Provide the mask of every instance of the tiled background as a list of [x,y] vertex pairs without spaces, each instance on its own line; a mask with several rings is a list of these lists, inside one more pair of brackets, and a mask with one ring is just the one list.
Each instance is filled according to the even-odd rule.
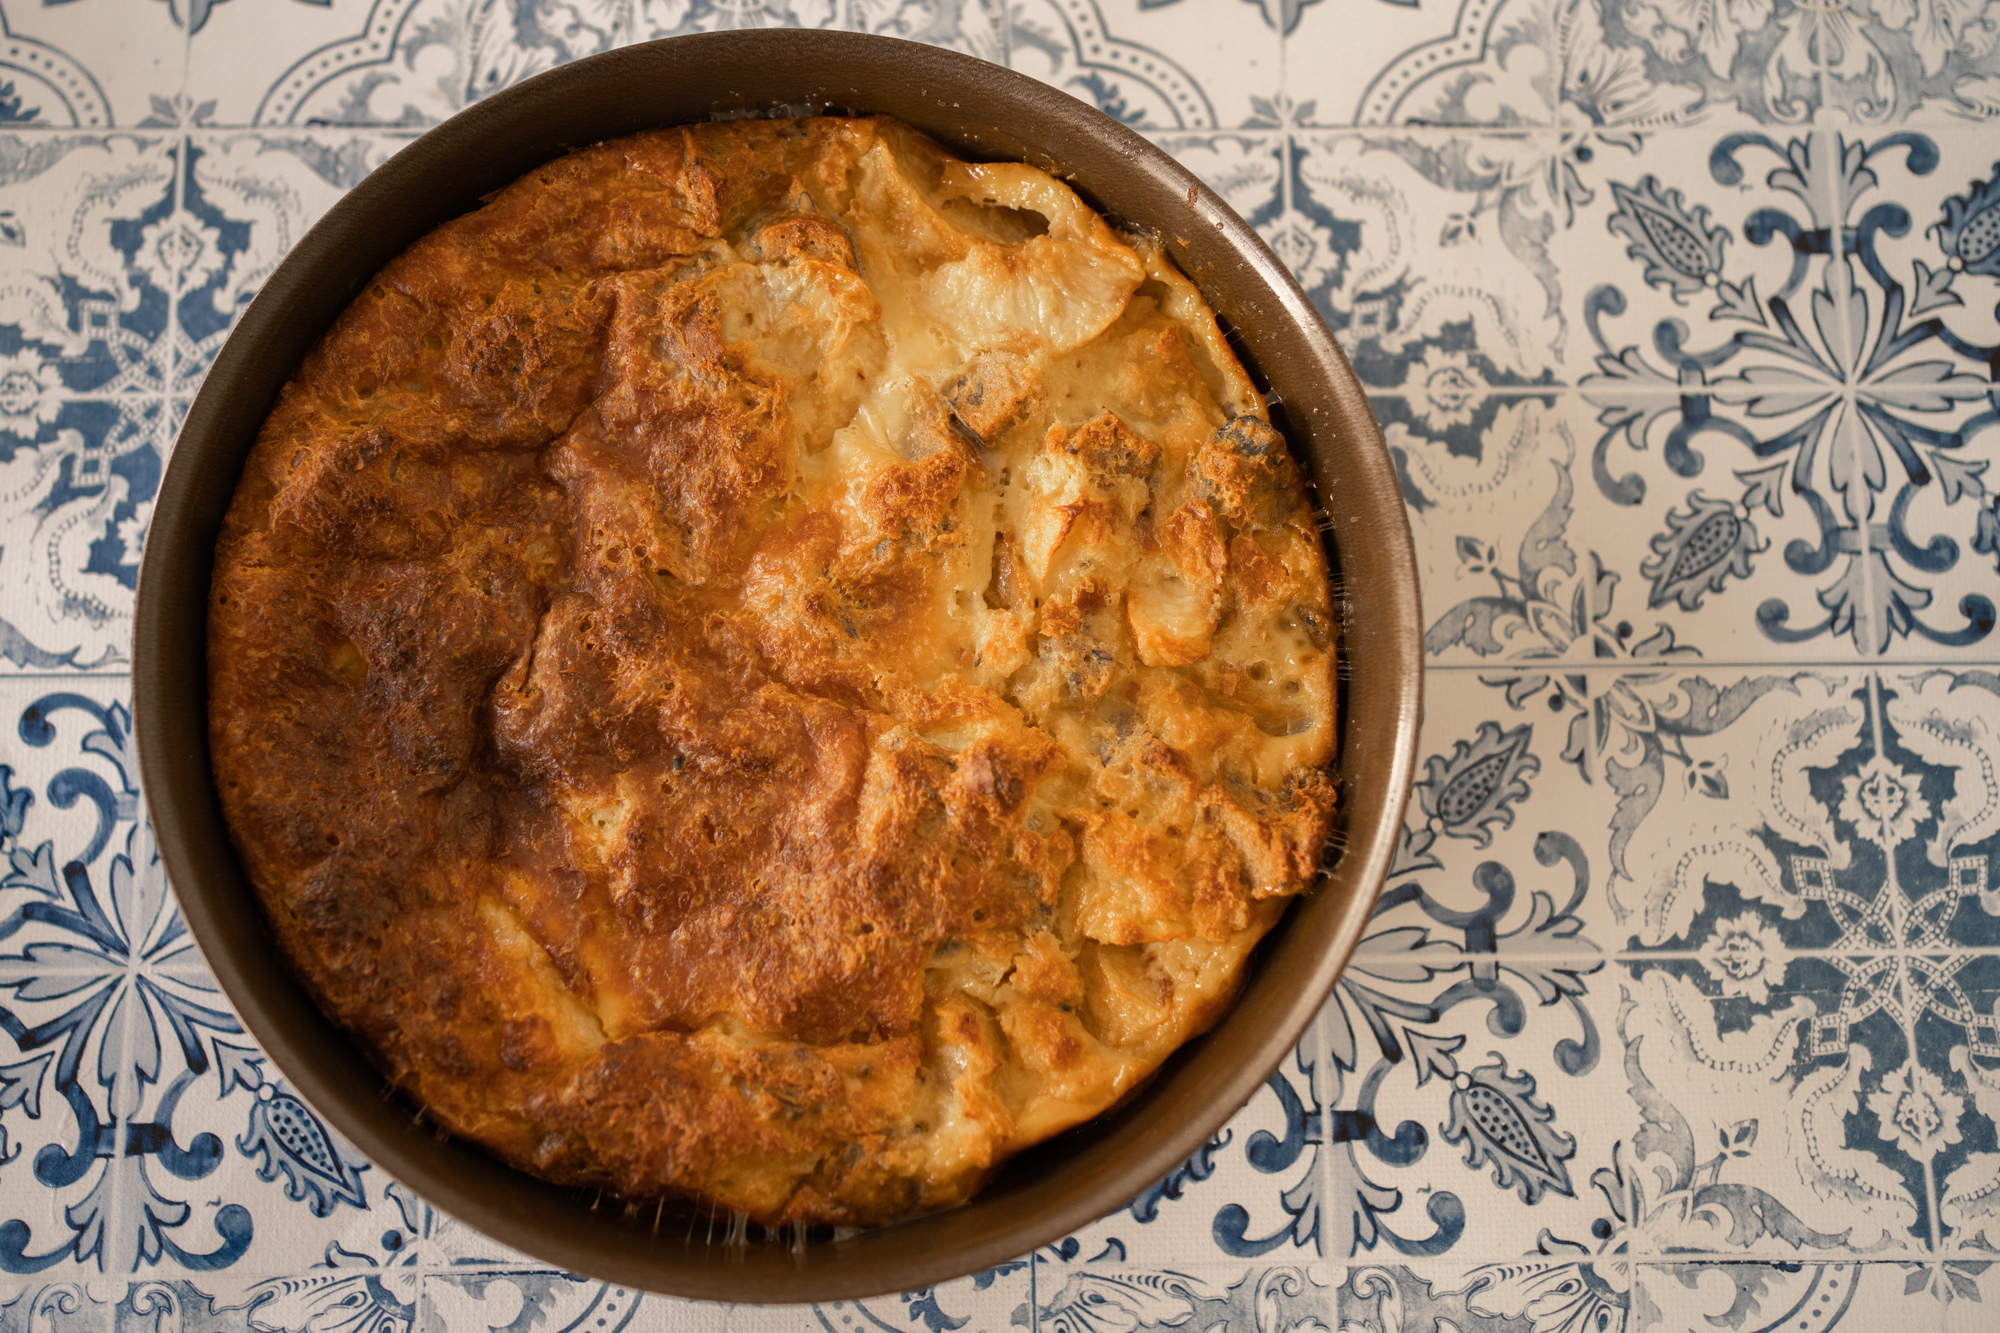
[[[2000,521],[2000,128],[2000,0],[1388,0],[0,0],[0,715],[0,1092],[0,1333],[461,1333],[689,1328],[966,1333],[1391,1333],[2000,1328]],[[330,1136],[241,1033],[182,930],[142,818],[130,748],[126,646],[133,581],[160,467],[206,365],[267,272],[330,202],[429,123],[551,65],[656,35],[764,23],[861,28],[945,44],[1032,73],[1139,127],[1214,184],[1296,270],[1374,393],[1417,531],[1432,662],[1420,784],[1376,927],[1298,1054],[1211,1147],[1130,1207],[1035,1255],[939,1290],[812,1308],[695,1307],[550,1272],[442,1219]]]

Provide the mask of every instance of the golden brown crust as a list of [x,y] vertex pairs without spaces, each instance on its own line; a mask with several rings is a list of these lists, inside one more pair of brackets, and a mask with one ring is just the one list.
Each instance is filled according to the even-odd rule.
[[1113,1103],[1228,1004],[1247,950],[1313,876],[1332,811],[1333,622],[1321,550],[1298,471],[1194,291],[1154,251],[1111,232],[1061,185],[1031,168],[958,164],[889,121],[706,124],[601,144],[535,171],[392,261],[314,349],[261,432],[218,545],[210,622],[211,739],[231,830],[288,956],[316,996],[442,1124],[551,1179],[637,1196],[696,1195],[762,1219],[870,1224],[964,1199],[1004,1157]]

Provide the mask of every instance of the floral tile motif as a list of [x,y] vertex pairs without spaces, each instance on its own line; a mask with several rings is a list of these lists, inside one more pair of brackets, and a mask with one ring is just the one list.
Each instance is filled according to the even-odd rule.
[[[1814,670],[1712,671],[1688,662],[1669,671],[1478,676],[1521,715],[1484,722],[1469,742],[1425,759],[1405,846],[1370,935],[1336,992],[1344,1006],[1362,985],[1401,998],[1375,978],[1412,979],[1445,957],[1436,892],[1401,887],[1420,856],[1450,856],[1450,837],[1493,831],[1498,851],[1469,880],[1490,902],[1518,904],[1522,865],[1500,854],[1534,824],[1535,792],[1552,779],[1539,751],[1546,731],[1563,745],[1562,760],[1599,795],[1552,786],[1561,828],[1536,833],[1534,861],[1576,868],[1576,890],[1565,907],[1547,887],[1524,919],[1561,965],[1539,964],[1544,1001],[1571,1004],[1586,1026],[1552,1052],[1566,1073],[1603,1069],[1640,1115],[1589,1178],[1610,1200],[1603,1239],[1624,1235],[1629,1252],[1798,1257],[1808,1252],[1877,1254],[1985,1245],[2000,1202],[1992,1113],[2000,1099],[2000,1038],[1994,1007],[2000,971],[1989,868],[2000,861],[2000,750],[1985,702],[2000,686],[1989,671],[1828,675]],[[1538,975],[1507,957],[1504,907],[1486,928],[1501,982]],[[1615,1125],[1601,1075],[1585,1095],[1591,1132]],[[1377,1036],[1409,1011],[1378,1004]],[[1541,1089],[1552,1107],[1560,1102],[1552,1071]],[[1504,1140],[1520,1148],[1534,1141],[1526,1129]],[[1413,903],[1432,920],[1411,931]],[[1596,949],[1618,952],[1608,971]]]
[[[1266,95],[1281,82],[1282,16],[1246,10],[1247,23],[1211,24],[1173,8],[1176,0],[1032,0],[1006,7],[993,0],[937,4],[924,0],[501,0],[470,6],[439,0],[333,0],[285,36],[280,53],[249,46],[268,35],[255,26],[217,20],[197,39],[189,105],[209,108],[204,124],[429,126],[482,97],[549,68],[633,41],[740,28],[781,27],[860,31],[927,42],[1014,67],[1056,85],[1131,125],[1160,130],[1230,127],[1253,121],[1252,95]],[[237,71],[245,64],[261,73],[247,82]],[[1196,64],[1210,71],[1203,79],[1188,73]]]
[[[2000,538],[1985,473],[1994,455],[1992,279],[1985,271],[1987,180],[1914,213],[1904,201],[1937,193],[1938,140],[1916,133],[1865,139],[1818,129],[1789,139],[1744,132],[1718,137],[1706,157],[1706,182],[1683,166],[1678,181],[1636,172],[1610,189],[1604,228],[1624,243],[1626,278],[1599,283],[1584,297],[1581,315],[1597,354],[1579,389],[1600,423],[1590,456],[1594,501],[1629,526],[1635,508],[1650,530],[1650,603],[1726,622],[1746,651],[1922,658],[1988,654],[1995,617],[1991,577]],[[1811,589],[1758,600],[1753,615],[1759,650],[1742,615],[1755,588]],[[1782,281],[1771,271],[1775,261],[1790,261]]]
[[[1640,1267],[1630,1333],[1663,1332],[1709,1328],[1760,1333],[1822,1333],[1826,1330],[1896,1329],[1901,1333],[1924,1333],[1949,1328],[1985,1326],[1947,1322],[1948,1314],[1979,1298],[1972,1270],[1984,1270],[1986,1264],[1923,1264],[1849,1260],[1809,1263],[1736,1263],[1702,1262],[1649,1265]],[[1912,1302],[1936,1270],[1961,1294],[1951,1305]]]
[[609,49],[630,38],[632,0],[492,0],[474,5],[435,0],[335,0],[277,23],[258,23],[254,15],[218,12],[195,41],[189,98],[212,109],[202,123],[233,126],[429,126],[491,93],[563,63]]
[[[1061,87],[1129,125],[1161,129],[1234,128],[1258,123],[1258,103],[1282,87],[1283,28],[1296,20],[1296,0],[1022,0],[1008,7],[1005,60],[1013,68]],[[1218,22],[1225,3],[1235,10]]]
[[[115,0],[52,7],[31,0],[10,0],[0,8],[0,125],[96,130],[140,126],[183,94],[188,68],[188,42],[179,16],[180,6],[122,4]],[[119,17],[107,22],[107,11],[115,7]],[[193,0],[204,9],[209,0]]]
[[[1718,7],[1676,2],[1617,5],[1595,0],[1461,0],[1449,32],[1439,27],[1391,58],[1374,63],[1361,81],[1335,76],[1321,84],[1294,77],[1287,91],[1316,105],[1314,123],[1369,125],[1557,126],[1571,142],[1621,141],[1668,125],[1691,123],[1724,107],[1768,124],[1803,124],[1820,104],[1816,48],[1826,42],[1827,17],[1819,7],[1778,0]],[[1331,39],[1340,21],[1331,10],[1307,16],[1301,30]]]
[[195,132],[186,143],[189,168],[179,205],[187,227],[203,241],[201,265],[176,303],[176,317],[188,351],[174,389],[177,396],[192,396],[234,322],[297,239],[346,192],[415,137],[412,131],[357,132],[324,128],[296,130]]
[[1113,1253],[1087,1259],[1082,1248],[1066,1258],[1067,1243],[1033,1255],[1037,1302],[1015,1316],[1014,1327],[1070,1333],[1225,1327],[1253,1333],[1311,1333],[1315,1329],[1338,1328],[1344,1333],[1427,1333],[1434,1329],[1456,1329],[1463,1333],[1518,1333],[1522,1330],[1615,1329],[1625,1313],[1625,1291],[1569,1267],[1474,1265],[1445,1261],[1383,1259],[1229,1269],[1195,1265],[1160,1268],[1122,1265]]
[[154,491],[175,430],[233,320],[305,227],[401,142],[399,138],[302,131],[271,135],[155,132],[0,136],[0,176],[11,189],[0,215],[0,547],[10,554],[10,600],[0,624],[0,666],[35,671],[114,668],[125,662],[132,594]]
[[1230,132],[1174,132],[1148,131],[1146,136],[1217,192],[1232,208],[1255,226],[1282,214],[1287,140],[1282,133],[1266,129]]
[[[397,1213],[379,1243],[398,1238],[403,1248],[382,1265],[335,1245],[321,1267],[292,1275],[240,1281],[197,1273],[119,1283],[55,1276],[30,1278],[0,1309],[0,1330],[10,1333],[96,1333],[108,1328],[200,1328],[237,1333],[302,1333],[337,1328],[525,1333],[532,1328],[557,1333],[634,1333],[651,1328],[688,1327],[673,1316],[690,1307],[616,1286],[589,1281],[525,1261],[469,1260],[420,1229],[427,1220],[448,1231],[453,1226],[411,1200],[409,1214]],[[444,1265],[446,1271],[424,1271],[429,1264]]]
[[1914,1272],[1905,1277],[1905,1285],[1915,1285],[1918,1289],[1944,1287],[1952,1292],[1952,1298],[1946,1306],[1944,1327],[1950,1333],[1977,1333],[1991,1323],[1991,1303],[1995,1296],[2000,1296],[2000,1265],[1982,1257],[1938,1263],[1919,1280]]
[[[1547,244],[1562,220],[1549,214],[1540,181],[1553,140],[1548,134],[1471,135],[1452,132],[1401,132],[1389,135],[1295,133],[1276,213],[1251,217],[1274,250],[1294,271],[1370,388],[1442,391],[1456,414],[1471,394],[1555,383],[1562,354],[1560,283]],[[1292,115],[1298,108],[1276,107],[1273,117]]]
[[[1211,25],[1176,0],[1025,0],[1008,8],[1003,30],[1004,60],[1011,68],[1058,87],[1130,127],[1159,131],[1232,128],[1251,122],[1250,94],[1278,86],[1280,37],[1254,21]],[[1217,77],[1200,79],[1187,59],[1217,52],[1219,42],[1231,50],[1232,59],[1212,66]],[[1262,78],[1249,74],[1252,67],[1262,68]]]
[[0,690],[14,736],[0,774],[0,1060],[0,1265],[0,1272],[20,1275],[73,1270],[118,1277],[161,1263],[206,1273],[233,1266],[275,1228],[279,1250],[291,1255],[311,1219],[337,1224],[380,1200],[381,1181],[271,1071],[230,1011],[190,939],[165,881],[138,798],[130,717],[119,682],[55,682],[13,681]]
[[1643,632],[1624,619],[1616,572],[1606,572],[1599,554],[1576,543],[1570,531],[1576,494],[1576,433],[1563,410],[1566,394],[1484,396],[1450,414],[1434,381],[1427,396],[1380,395],[1374,400],[1416,536],[1426,626],[1426,657],[1435,665],[1545,663],[1659,656],[1674,649],[1671,632]]
[[1005,17],[1000,6],[988,0],[969,0],[953,6],[907,0],[634,0],[631,7],[632,41],[695,33],[754,27],[834,28],[867,32],[951,47],[987,60],[1005,63]]
[[[1681,1165],[1729,1126],[1703,1122],[1756,1107],[1778,1139],[1747,1143],[1742,1176],[1775,1198],[1757,1212],[1768,1232],[1780,1203],[1818,1236],[1796,1235],[1795,1246],[1863,1252],[1982,1243],[2000,1193],[2000,1155],[1992,1152],[1992,1104],[2000,1078],[2000,1028],[1995,1027],[1994,917],[2000,906],[1989,877],[2000,856],[2000,750],[1982,700],[1999,684],[1987,672],[1749,677],[1710,699],[1708,740],[1688,746],[1690,760],[1711,762],[1711,782],[1668,783],[1657,760],[1626,770],[1629,791],[1660,789],[1658,799],[1622,802],[1613,836],[1633,883],[1612,886],[1631,933],[1621,965],[1632,1006],[1620,1021],[1633,1088],[1653,1127],[1640,1145],[1673,1146]],[[1680,1251],[1740,1244],[1742,1221],[1707,1244],[1687,1230],[1667,1238]],[[1696,1209],[1689,1225],[1722,1227],[1726,1219]]]
[[1989,1251],[2000,1241],[2000,1142],[1996,1142],[1996,1121],[2000,1119],[2000,1069],[1993,1068],[1994,1017],[2000,997],[2000,955],[1982,954],[1970,957],[1945,955],[1920,956],[1912,962],[1911,973],[1926,983],[1939,978],[1946,984],[1945,1001],[1919,1019],[1916,1038],[1921,1049],[1944,1051],[1943,1067],[1931,1070],[1930,1089],[1943,1119],[1956,1109],[1958,1117],[1938,1133],[1942,1150],[1940,1160],[1947,1165],[1939,1205],[1940,1248],[1967,1253]]
[[[216,21],[196,40],[191,107],[208,109],[202,123],[230,125],[426,126],[535,73],[633,41],[739,28],[782,27],[862,31],[931,43],[1015,67],[1064,89],[1126,123],[1153,129],[1203,129],[1247,123],[1254,117],[1248,98],[1279,83],[1281,35],[1269,20],[1214,26],[1172,9],[1173,0],[1103,5],[1096,0],[1032,0],[1009,7],[990,0],[937,4],[924,0],[499,0],[471,6],[440,0],[333,0],[285,35],[279,51],[251,47],[270,36],[259,27]],[[1207,79],[1189,74],[1189,61],[1208,61]],[[244,65],[260,76],[242,80]]]
[[[1995,948],[2000,898],[1991,892],[1992,841],[2000,835],[2000,746],[1985,702],[2000,686],[1990,672],[1838,673],[1783,667],[1711,670],[1688,663],[1653,684],[1628,675],[1626,711],[1651,720],[1651,730],[1630,730],[1623,754],[1607,757],[1605,776],[1620,794],[1605,852],[1615,875],[1605,891],[1627,949],[1636,954],[1713,954],[1736,979],[1714,978],[1733,995],[1776,983],[1758,970],[1777,930],[1785,948],[1845,955],[1955,959]],[[1913,1024],[1926,1012],[1952,1017],[1976,1050],[1994,1044],[1990,1026],[1935,961],[1912,966],[1893,1005]],[[1890,1000],[1863,986],[1846,999],[1872,1013]]]
[[[1850,255],[1849,324],[1878,349],[1901,351],[1900,360],[1877,354],[1854,376],[1879,399],[1869,417],[1885,482],[1876,501],[1893,575],[1932,594],[1928,603],[1903,593],[1913,624],[1990,623],[2000,588],[2000,408],[1993,391],[1993,349],[2000,348],[2000,244],[1986,234],[2000,224],[2000,157],[1991,129],[1952,124],[1913,135],[1907,156],[1872,140],[1845,139],[1846,152],[1867,154],[1856,178],[1858,219],[1843,247]],[[1927,656],[1918,630],[1892,644],[1891,655]],[[1992,658],[1992,638],[1967,644],[1965,656]]]
[[[1718,434],[1685,431],[1683,453],[1663,422],[1653,427],[1667,447],[1628,452],[1604,451],[1619,464],[1608,478],[1595,466],[1610,414],[1587,390],[1558,404],[1561,427],[1576,441],[1575,488],[1566,535],[1577,548],[1600,552],[1616,619],[1631,630],[1621,642],[1644,646],[1643,657],[1739,663],[1789,661],[1804,664],[1826,659],[1830,641],[1851,652],[1849,639],[1832,640],[1834,612],[1860,594],[1828,571],[1839,553],[1827,548],[1817,512],[1787,491],[1779,515],[1732,502],[1716,483],[1744,486],[1735,474],[1754,471],[1740,465],[1733,473],[1716,466],[1736,442]],[[1617,417],[1645,426],[1645,416],[1668,416],[1682,400],[1628,395],[1615,402]],[[1784,639],[1770,631],[1801,621],[1828,624],[1822,634]]]
[[173,144],[154,135],[21,135],[0,136],[0,172],[10,188],[0,219],[0,528],[0,547],[9,554],[11,596],[0,629],[0,665],[9,670],[92,669],[123,661],[140,543],[168,439],[165,403],[185,351],[173,323],[173,299],[199,262],[198,241],[181,228],[174,209],[180,159]]
[[863,1300],[826,1302],[807,1307],[703,1306],[683,1302],[655,1301],[647,1312],[652,1326],[677,1330],[710,1327],[734,1333],[866,1333],[1006,1333],[1029,1324],[1034,1303],[1034,1277],[1045,1274],[1042,1264],[1025,1259],[1005,1263],[973,1276],[936,1287]]
[[1814,955],[1773,958],[1779,937],[1753,913],[1721,921],[1697,957],[1627,964],[1627,1009],[1620,1027],[1632,1092],[1648,1114],[1632,1181],[1647,1221],[1645,1238],[1653,1252],[1779,1258],[1852,1251],[1888,1255],[1931,1248],[1936,1234],[1926,1186],[1945,1173],[1936,1169],[1963,1103],[1925,1063],[1890,1014],[1877,1011],[1844,1023],[1849,988],[1882,982],[1889,965],[1872,956]]
[[1845,5],[1828,7],[1824,42],[1830,102],[1845,109],[1863,126],[1895,126],[1914,121],[1935,124],[1957,120],[1988,120],[2000,112],[2000,13],[1988,0],[1850,0]]
[[[1653,592],[1654,574],[1616,518],[1606,520],[1580,456],[1593,431],[1573,392],[1553,391],[1484,398],[1439,439],[1424,437],[1422,404],[1387,394],[1373,400],[1402,487],[1416,543],[1427,625],[1424,645],[1433,667],[1530,667],[1566,681],[1568,672],[1671,671],[1677,663],[1744,660],[1729,642],[1690,641],[1685,628]],[[1580,674],[1557,690],[1579,707],[1599,687]],[[1609,725],[1601,716],[1593,725],[1601,739]],[[1525,698],[1540,687],[1524,684]]]

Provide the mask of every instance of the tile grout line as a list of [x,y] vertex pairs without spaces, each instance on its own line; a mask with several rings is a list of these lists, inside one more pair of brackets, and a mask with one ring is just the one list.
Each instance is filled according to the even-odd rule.
[[[107,1168],[110,1176],[109,1213],[122,1234],[129,1234],[129,1210],[135,1203],[126,1199],[128,1173],[118,1166],[131,1155],[127,1124],[143,1110],[144,1083],[126,1111],[114,1104],[109,1106],[112,1135],[112,1165]],[[163,381],[158,388],[158,418],[152,427],[157,448],[160,442],[158,432],[164,431],[172,420],[171,395],[180,367],[179,323],[180,277],[174,274],[165,294],[166,321],[162,336],[166,353],[164,364],[154,361]],[[188,173],[189,138],[182,132],[178,149],[167,150],[172,169],[169,187],[168,223],[178,223],[185,210],[185,185]],[[193,33],[183,23],[180,80],[174,96],[178,105],[187,106],[193,58]],[[124,1018],[121,1039],[128,1050],[135,1044],[133,1025],[137,1020],[131,1007],[121,1004],[115,1017]],[[119,1301],[106,1302],[107,1333],[117,1333]],[[101,1267],[108,1256],[108,1242],[101,1240],[98,1255]],[[162,472],[171,449],[171,438],[159,455]],[[137,958],[127,960],[128,979]],[[125,417],[124,403],[120,404],[120,418]]]
[[1027,1262],[1029,1327],[1030,1333],[1039,1333],[1039,1305],[1037,1289],[1038,1268],[1040,1252],[1038,1248],[1029,1252]]
[[1334,1155],[1333,1123],[1336,1103],[1340,1098],[1332,1092],[1339,1068],[1332,1062],[1332,1042],[1327,1020],[1328,1009],[1341,1003],[1331,987],[1327,996],[1313,1017],[1311,1028],[1315,1053],[1314,1100],[1319,1103],[1321,1141],[1315,1154],[1321,1199],[1316,1229],[1318,1255],[1322,1263],[1332,1258],[1335,1243],[1330,1231],[1330,1213],[1338,1184]]

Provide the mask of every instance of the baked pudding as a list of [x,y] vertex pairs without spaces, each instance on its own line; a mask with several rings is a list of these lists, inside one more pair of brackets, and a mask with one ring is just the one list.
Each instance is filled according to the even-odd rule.
[[731,121],[641,134],[582,150],[533,172],[403,252],[362,291],[286,386],[249,459],[218,544],[208,632],[213,767],[233,837],[288,959],[318,1001],[439,1124],[541,1177],[641,1200],[688,1196],[768,1222],[870,1225],[964,1200],[1009,1155],[1111,1107],[1229,1004],[1251,947],[1316,875],[1333,810],[1335,624],[1320,538],[1297,466],[1199,294],[1149,239],[1116,233],[1057,179],[1024,165],[962,163],[890,120]]

